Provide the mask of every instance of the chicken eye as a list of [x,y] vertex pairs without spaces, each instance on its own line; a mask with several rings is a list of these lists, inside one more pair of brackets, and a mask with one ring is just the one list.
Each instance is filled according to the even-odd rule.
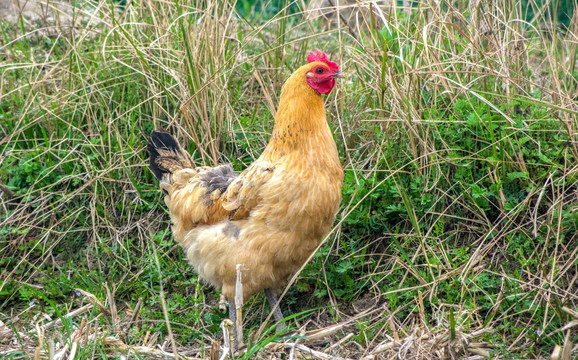
[[317,68],[316,71],[317,74],[322,74],[324,71],[324,69],[320,67],[321,68]]

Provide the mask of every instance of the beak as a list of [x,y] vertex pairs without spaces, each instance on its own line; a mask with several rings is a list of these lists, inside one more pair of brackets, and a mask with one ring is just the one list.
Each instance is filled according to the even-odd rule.
[[330,76],[333,78],[345,78],[345,74],[338,70],[337,70]]

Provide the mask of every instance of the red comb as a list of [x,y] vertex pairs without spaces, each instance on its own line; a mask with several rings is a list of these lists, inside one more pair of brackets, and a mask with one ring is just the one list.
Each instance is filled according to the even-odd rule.
[[325,52],[321,52],[317,49],[316,52],[312,52],[307,56],[307,60],[309,63],[317,61],[326,63],[332,71],[333,70],[339,70],[337,63],[329,61],[327,56]]

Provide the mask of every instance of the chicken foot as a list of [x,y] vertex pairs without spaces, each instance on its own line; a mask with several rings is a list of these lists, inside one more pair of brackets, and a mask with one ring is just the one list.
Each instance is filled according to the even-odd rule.
[[284,317],[278,304],[278,300],[274,293],[271,289],[265,289],[264,292],[273,312],[274,317],[277,324],[276,329],[277,332],[279,332],[286,328],[286,325],[284,321],[283,322]]

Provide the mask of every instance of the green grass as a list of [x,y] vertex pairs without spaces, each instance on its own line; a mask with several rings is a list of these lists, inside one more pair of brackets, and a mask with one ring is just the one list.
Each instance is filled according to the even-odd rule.
[[[281,304],[286,314],[297,314],[290,327],[312,330],[374,309],[312,348],[337,356],[362,358],[393,338],[408,339],[413,332],[454,339],[479,334],[469,342],[482,343],[493,358],[548,358],[558,344],[578,343],[577,327],[563,329],[578,308],[578,197],[578,170],[576,37],[578,24],[574,21],[564,28],[551,27],[551,13],[531,2],[535,17],[526,23],[519,3],[496,0],[472,7],[462,2],[442,1],[438,7],[420,2],[409,12],[399,10],[366,19],[377,27],[329,28],[321,20],[304,21],[300,1],[287,8],[272,3],[263,17],[244,2],[236,7],[227,2],[130,2],[125,12],[108,2],[80,4],[70,20],[76,30],[61,24],[48,33],[34,32],[24,38],[22,26],[1,22],[0,161],[0,318],[17,340],[0,340],[0,349],[13,358],[33,357],[36,346],[45,354],[81,340],[75,334],[82,325],[87,335],[76,355],[80,358],[104,358],[120,345],[110,342],[115,335],[126,345],[154,347],[166,341],[188,357],[208,356],[212,339],[222,339],[218,293],[199,281],[171,238],[169,218],[156,182],[147,167],[146,141],[153,128],[164,127],[179,137],[198,162],[210,165],[229,161],[240,171],[257,158],[269,139],[282,82],[305,61],[307,52],[317,48],[325,50],[349,76],[324,100],[345,171],[342,207],[330,236],[286,293]],[[244,358],[266,357],[269,342],[294,342],[300,336],[273,335],[264,324],[269,309],[259,296],[244,307],[245,329],[250,351]],[[95,300],[79,291],[90,293],[102,304],[71,318],[64,315]],[[36,328],[56,318],[63,321],[41,332]],[[378,354],[396,355],[399,344]],[[167,311],[172,335],[163,316]]]

